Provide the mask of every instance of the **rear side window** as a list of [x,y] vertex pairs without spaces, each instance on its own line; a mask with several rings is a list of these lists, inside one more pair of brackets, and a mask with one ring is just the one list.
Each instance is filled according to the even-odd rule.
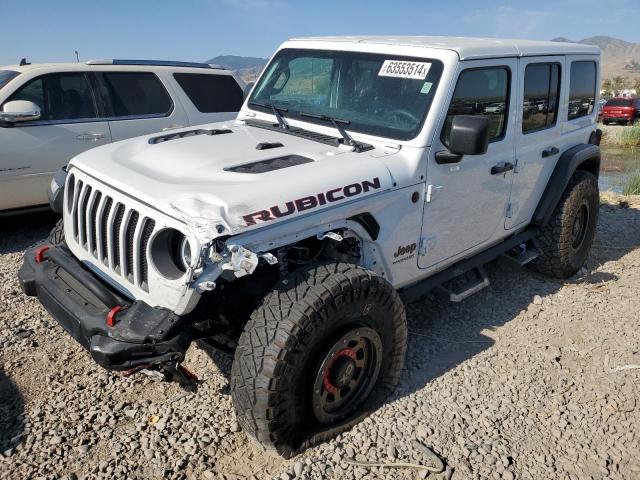
[[595,103],[596,93],[596,63],[592,61],[576,61],[571,63],[570,80],[569,109],[568,114],[568,119],[571,120],[590,115],[593,111]]
[[456,115],[465,115],[484,116],[490,118],[490,139],[494,140],[502,137],[505,133],[508,114],[509,80],[510,76],[507,67],[492,67],[490,68],[472,69],[463,71],[458,80],[456,87],[447,115],[441,138],[442,142],[448,146],[450,133],[453,119]]
[[190,73],[174,73],[174,77],[178,83],[198,110],[203,113],[232,112],[240,110],[243,102],[243,91],[233,77],[229,75],[197,74]]
[[525,70],[522,121],[522,131],[526,133],[551,127],[556,124],[559,100],[560,82],[560,68],[559,64],[545,63],[528,64]]
[[60,73],[58,74],[50,74],[38,77],[29,82],[11,96],[8,101],[22,100],[34,102],[41,109],[41,116],[40,121],[58,121],[88,119],[96,118],[95,104],[89,83],[84,73]]
[[172,111],[173,105],[171,98],[160,80],[155,74],[148,72],[106,72],[102,74],[111,102],[111,106],[113,111],[111,116],[117,117],[166,116]]

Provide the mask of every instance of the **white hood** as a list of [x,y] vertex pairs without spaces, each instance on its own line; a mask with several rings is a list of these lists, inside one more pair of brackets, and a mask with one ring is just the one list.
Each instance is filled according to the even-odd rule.
[[[351,147],[337,147],[279,132],[237,123],[230,125],[221,123],[195,127],[205,129],[230,129],[231,133],[212,135],[194,135],[153,144],[148,140],[163,134],[151,135],[112,144],[85,152],[72,160],[71,165],[136,199],[187,224],[203,242],[222,234],[234,234],[273,222],[277,222],[387,190],[394,184],[386,165],[377,157],[386,155],[382,147],[360,153],[353,152]],[[302,157],[293,160],[304,162],[262,173],[245,173],[228,171],[234,167],[291,155]],[[257,144],[264,143],[281,143],[283,147],[259,150]],[[191,128],[169,132],[177,133]]]

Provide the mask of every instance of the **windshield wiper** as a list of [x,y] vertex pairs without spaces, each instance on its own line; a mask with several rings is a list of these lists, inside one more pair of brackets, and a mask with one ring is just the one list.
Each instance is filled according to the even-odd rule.
[[289,129],[289,125],[285,122],[284,117],[281,112],[288,112],[287,108],[276,106],[270,103],[262,102],[251,101],[247,103],[251,106],[256,106],[271,109],[276,118],[278,122],[279,127],[285,129]]
[[300,112],[300,116],[319,120],[330,123],[337,129],[342,137],[345,144],[353,147],[358,151],[362,149],[364,145],[354,140],[344,128],[343,125],[349,125],[352,123],[349,121],[336,118],[325,115],[315,114],[310,113]]

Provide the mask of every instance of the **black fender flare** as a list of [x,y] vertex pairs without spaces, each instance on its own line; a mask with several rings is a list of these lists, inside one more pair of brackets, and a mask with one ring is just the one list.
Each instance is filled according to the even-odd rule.
[[539,227],[546,225],[550,219],[552,214],[568,184],[572,176],[576,170],[585,170],[591,172],[597,177],[599,176],[601,158],[600,147],[590,144],[581,144],[571,148],[562,154],[557,163],[534,213],[531,225]]

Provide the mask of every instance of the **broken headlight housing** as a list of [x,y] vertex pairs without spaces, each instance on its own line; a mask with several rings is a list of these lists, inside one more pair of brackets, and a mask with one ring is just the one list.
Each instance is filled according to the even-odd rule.
[[161,231],[157,234],[151,242],[150,249],[150,255],[152,263],[158,272],[163,276],[172,280],[176,280],[182,277],[190,267],[193,259],[191,245],[188,238],[182,233],[174,229],[169,228]]

